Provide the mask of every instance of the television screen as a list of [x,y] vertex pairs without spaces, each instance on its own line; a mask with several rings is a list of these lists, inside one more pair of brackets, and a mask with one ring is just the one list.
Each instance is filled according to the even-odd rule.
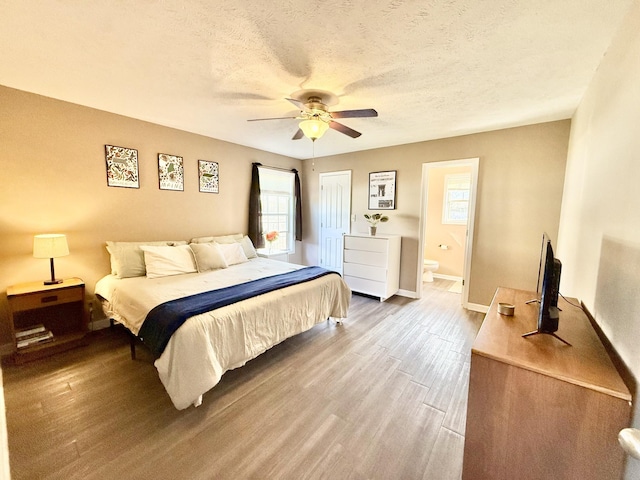
[[537,286],[536,290],[538,303],[540,302],[542,294],[542,286],[545,266],[547,245],[551,244],[550,240],[547,234],[543,232],[542,241],[540,255],[540,261],[539,266]]
[[529,337],[538,334],[548,334],[553,336],[570,347],[571,344],[556,334],[559,324],[559,311],[558,307],[559,287],[562,263],[555,258],[551,241],[548,235],[544,232],[542,243],[538,275],[537,298],[531,300],[525,303],[537,303],[539,307],[538,316],[537,329],[522,335],[524,337]]
[[558,330],[559,311],[557,307],[558,303],[559,287],[561,268],[561,262],[555,258],[551,242],[546,232],[543,237],[538,284],[539,307],[538,324],[538,331],[545,333],[552,333]]

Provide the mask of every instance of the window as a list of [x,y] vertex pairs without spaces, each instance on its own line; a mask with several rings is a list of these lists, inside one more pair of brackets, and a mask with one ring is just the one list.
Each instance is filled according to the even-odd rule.
[[471,178],[469,173],[463,174],[451,174],[445,175],[443,215],[442,224],[467,224],[469,205]]
[[[278,231],[278,239],[271,244],[273,249],[286,251],[294,254],[295,246],[294,236],[295,232],[294,224],[295,218],[295,194],[294,173],[259,167],[259,176],[261,195],[263,236],[272,231]],[[270,245],[265,239],[265,245]]]

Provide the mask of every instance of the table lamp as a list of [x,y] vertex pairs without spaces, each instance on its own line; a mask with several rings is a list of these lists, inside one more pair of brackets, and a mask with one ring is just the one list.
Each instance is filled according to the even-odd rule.
[[44,285],[49,285],[62,283],[62,279],[56,279],[54,269],[54,258],[70,255],[67,242],[66,235],[62,234],[42,234],[34,236],[33,251],[33,256],[36,258],[49,258],[50,260],[51,279],[44,281]]

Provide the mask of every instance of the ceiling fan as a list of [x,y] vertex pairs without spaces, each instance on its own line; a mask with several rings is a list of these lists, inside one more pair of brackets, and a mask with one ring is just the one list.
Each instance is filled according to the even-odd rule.
[[292,94],[292,98],[285,98],[300,110],[300,114],[296,116],[253,119],[247,121],[255,121],[289,119],[301,120],[299,127],[291,140],[299,140],[305,135],[313,141],[319,138],[330,128],[353,138],[359,137],[361,133],[336,121],[334,119],[377,117],[378,113],[373,109],[364,109],[337,111],[330,112],[328,106],[337,103],[337,96],[328,92],[303,90]]

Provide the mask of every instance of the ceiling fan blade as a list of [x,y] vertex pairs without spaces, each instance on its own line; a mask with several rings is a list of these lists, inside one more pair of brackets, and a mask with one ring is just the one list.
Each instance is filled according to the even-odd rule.
[[292,140],[298,140],[304,137],[304,132],[300,129],[299,128],[292,138]]
[[348,110],[342,111],[330,112],[331,118],[359,118],[372,117],[376,117],[379,115],[375,109],[359,109],[357,110]]
[[287,100],[296,106],[298,109],[303,110],[305,109],[304,104],[296,99],[286,98],[286,100]]
[[354,130],[344,125],[334,121],[329,122],[330,129],[331,128],[351,137],[354,138],[361,136],[361,133]]
[[271,120],[288,119],[296,119],[299,117],[295,116],[290,116],[292,117],[276,117],[268,118],[250,119],[246,120],[250,122],[255,121]]

